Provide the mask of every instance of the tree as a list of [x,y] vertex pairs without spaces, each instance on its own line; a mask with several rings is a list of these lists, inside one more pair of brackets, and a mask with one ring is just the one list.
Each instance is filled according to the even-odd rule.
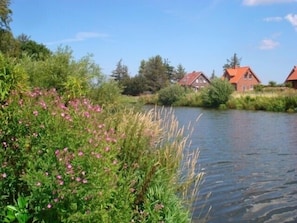
[[269,81],[268,84],[268,86],[272,87],[276,87],[277,85],[278,84],[274,81]]
[[209,107],[218,107],[222,104],[225,104],[229,99],[230,95],[234,92],[234,88],[228,81],[217,78],[210,83],[210,85],[202,89],[202,94],[201,92],[202,100],[204,106]]
[[4,55],[14,57],[18,57],[20,53],[20,48],[19,43],[14,37],[10,30],[8,30],[0,28],[0,53],[1,51]]
[[122,59],[120,59],[116,66],[116,69],[112,71],[111,78],[112,76],[115,81],[121,82],[125,79],[129,77],[128,68],[127,66],[122,64]]
[[227,63],[223,66],[224,69],[233,68],[239,67],[240,65],[241,58],[238,58],[236,53],[234,53],[233,57],[232,57],[229,59],[227,59]]
[[168,80],[172,81],[173,80],[174,72],[174,66],[171,66],[169,60],[167,59],[164,60],[164,65],[166,68],[166,72]]
[[145,78],[145,81],[144,90],[147,91],[154,93],[160,90],[161,88],[166,87],[169,81],[167,73],[167,66],[164,62],[161,56],[157,55],[157,56],[149,58],[149,60],[147,61],[141,61],[140,70],[139,69],[139,74]]
[[144,92],[145,79],[144,76],[140,75],[136,75],[135,77],[132,77],[124,80],[123,87],[124,85],[123,94],[128,95],[136,96],[139,95]]
[[41,44],[38,43],[30,39],[30,37],[24,34],[22,34],[17,37],[17,41],[19,42],[21,52],[26,54],[35,60],[43,60],[48,57],[51,53],[51,52],[45,45]]
[[173,76],[171,80],[173,82],[177,82],[183,78],[186,74],[185,68],[180,64],[179,63],[177,67],[174,71],[174,72]]
[[10,5],[10,0],[1,0],[0,3],[0,29],[3,30],[10,30],[10,28],[9,24],[12,20],[11,16],[12,14],[12,12],[9,7]]
[[210,80],[214,80],[216,78],[215,71],[214,69],[211,75]]

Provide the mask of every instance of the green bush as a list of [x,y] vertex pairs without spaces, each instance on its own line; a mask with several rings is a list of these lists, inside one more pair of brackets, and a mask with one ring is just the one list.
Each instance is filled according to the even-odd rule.
[[207,107],[218,107],[222,104],[224,104],[229,100],[230,96],[234,91],[234,87],[227,81],[216,78],[211,82],[209,86],[203,88],[201,93],[203,105]]
[[[189,171],[191,177],[180,182],[180,173],[185,171],[180,169],[185,142],[183,141],[182,134],[171,119],[170,126],[161,125],[161,121],[153,116],[154,112],[146,114],[129,111],[112,114],[102,111],[101,107],[93,104],[88,99],[75,99],[71,100],[60,97],[55,90],[43,91],[37,89],[26,94],[20,94],[16,92],[9,97],[6,105],[0,108],[0,122],[1,126],[0,135],[0,188],[1,192],[0,203],[0,222],[12,214],[10,209],[16,201],[25,198],[25,212],[30,218],[30,222],[129,222],[133,221],[150,222],[162,221],[169,222],[190,222],[189,212],[182,199],[177,194],[185,181],[190,189],[200,179],[198,174],[193,174]],[[163,128],[168,131],[163,132]]]
[[16,90],[20,91],[21,92],[28,90],[29,85],[28,82],[28,76],[26,72],[13,60],[9,58],[5,58],[0,52],[0,103],[1,103],[5,102],[11,91]]
[[167,106],[172,105],[180,99],[185,93],[185,89],[181,86],[177,84],[174,84],[162,89],[158,92],[158,102],[162,105],[163,105]]

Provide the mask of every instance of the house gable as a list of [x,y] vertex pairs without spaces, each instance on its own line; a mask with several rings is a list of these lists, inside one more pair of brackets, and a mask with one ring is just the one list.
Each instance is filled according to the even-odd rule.
[[198,89],[204,87],[210,83],[209,79],[201,72],[192,71],[194,72],[190,73],[189,73],[184,76],[178,83],[183,86],[186,86],[191,87],[195,89]]
[[296,88],[297,90],[297,66],[294,66],[290,73],[286,79],[285,83],[286,81],[286,83],[290,82],[292,83],[292,87]]
[[259,84],[261,83],[259,79],[256,74],[252,71],[250,67],[246,66],[245,67],[241,67],[231,68],[226,69],[223,75],[223,79],[225,79],[227,80],[235,87],[236,91],[242,92],[245,91],[249,90],[253,90],[254,86]]

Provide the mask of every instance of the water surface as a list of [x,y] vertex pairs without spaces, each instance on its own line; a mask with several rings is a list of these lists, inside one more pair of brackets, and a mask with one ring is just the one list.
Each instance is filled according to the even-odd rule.
[[[194,222],[199,222],[200,218],[207,216],[207,222],[213,223],[232,222],[297,222],[297,114],[229,110],[225,111],[207,110],[196,108],[174,108],[174,112],[181,125],[187,126],[190,121],[193,125],[193,132],[190,138],[192,142],[189,150],[200,150],[199,164],[197,170],[205,172],[204,180],[201,186],[197,202],[195,203]],[[202,115],[197,123],[193,120]],[[209,198],[206,196],[211,193]]]

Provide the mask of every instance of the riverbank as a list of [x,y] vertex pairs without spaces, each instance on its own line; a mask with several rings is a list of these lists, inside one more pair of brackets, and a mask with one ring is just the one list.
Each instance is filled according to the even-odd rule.
[[[262,91],[254,91],[242,93],[234,92],[231,95],[229,99],[226,103],[219,106],[219,109],[228,109],[251,110],[256,110],[276,112],[284,112],[293,113],[297,112],[297,90],[288,88],[267,88]],[[192,107],[204,107],[202,99],[200,92],[186,92],[185,94],[172,104],[172,106],[177,107],[181,106]],[[139,102],[146,104],[160,104],[158,98],[158,94],[153,95],[144,95],[139,97]]]

